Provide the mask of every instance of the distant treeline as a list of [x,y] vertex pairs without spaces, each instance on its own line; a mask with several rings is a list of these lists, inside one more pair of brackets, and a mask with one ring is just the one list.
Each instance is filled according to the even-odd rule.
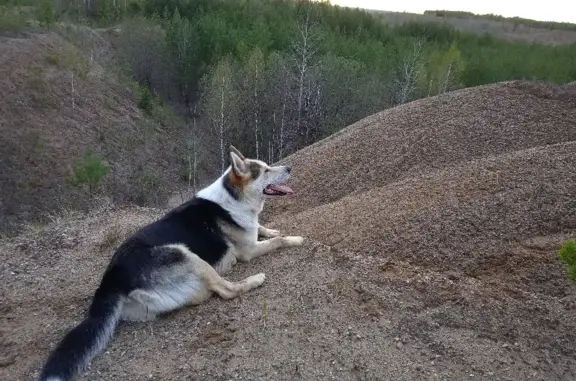
[[535,28],[542,28],[552,30],[569,30],[576,31],[576,24],[573,23],[561,22],[541,21],[516,17],[506,17],[494,14],[486,14],[480,15],[469,12],[440,10],[428,10],[423,13],[426,14],[446,18],[457,18],[466,19],[470,18],[491,20],[496,21],[506,21],[514,24],[515,25],[522,25]]

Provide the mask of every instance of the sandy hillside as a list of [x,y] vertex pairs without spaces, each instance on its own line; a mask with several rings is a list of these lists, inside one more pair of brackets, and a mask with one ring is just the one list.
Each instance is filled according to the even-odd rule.
[[[415,102],[371,116],[284,160],[294,166],[291,184],[298,194],[267,205],[265,218],[270,226],[309,238],[302,248],[276,253],[236,268],[229,278],[236,279],[261,271],[268,275],[265,285],[235,301],[214,299],[201,306],[174,313],[153,323],[123,324],[107,352],[96,360],[81,380],[553,380],[576,380],[576,285],[566,280],[566,269],[555,254],[561,241],[576,237],[576,91],[573,86],[555,87],[541,84],[514,82],[469,89]],[[70,326],[81,318],[108,258],[120,239],[138,226],[160,215],[160,210],[134,208],[103,208],[88,215],[68,216],[39,231],[33,231],[0,243],[1,325],[0,379],[33,380],[45,356]]]

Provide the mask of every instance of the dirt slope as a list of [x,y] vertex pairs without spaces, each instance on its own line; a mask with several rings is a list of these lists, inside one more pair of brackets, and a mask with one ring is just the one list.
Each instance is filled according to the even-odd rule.
[[[300,192],[298,198],[285,199],[277,203],[278,208],[269,209],[276,214],[283,211],[297,212],[328,203],[355,192],[361,192],[419,174],[480,158],[551,144],[576,140],[576,85],[549,86],[526,82],[514,81],[452,92],[444,95],[415,101],[368,117],[315,144],[303,149],[282,161],[300,169],[298,177],[293,179],[294,186]],[[318,184],[322,184],[322,190],[318,189]]]
[[[82,380],[309,380],[570,380],[576,379],[576,286],[566,279],[566,269],[557,259],[556,250],[563,240],[576,237],[576,145],[572,89],[525,83],[508,83],[461,91],[445,97],[420,101],[375,115],[285,160],[293,165],[294,198],[267,204],[269,224],[289,234],[301,234],[309,238],[302,248],[274,254],[237,267],[229,278],[236,279],[264,270],[268,277],[263,287],[233,302],[216,299],[147,324],[123,324],[108,351],[94,362]],[[80,319],[114,246],[134,228],[160,215],[160,211],[133,207],[96,211],[86,216],[68,216],[46,228],[0,242],[1,320],[0,379],[32,380],[47,353],[71,325]],[[458,124],[440,123],[459,114]]]
[[55,33],[25,35],[15,38],[0,36],[0,231],[17,227],[20,223],[39,219],[47,212],[57,212],[63,208],[85,208],[90,206],[90,196],[85,189],[72,187],[67,180],[71,177],[73,164],[88,151],[96,152],[112,170],[104,177],[101,191],[118,202],[133,202],[150,205],[163,203],[167,194],[167,186],[178,180],[181,172],[181,132],[174,120],[164,125],[161,118],[150,119],[137,107],[138,95],[114,73],[99,65],[109,53],[111,48],[105,40],[89,28],[80,28],[69,26],[66,33],[80,41],[89,54],[84,53]]

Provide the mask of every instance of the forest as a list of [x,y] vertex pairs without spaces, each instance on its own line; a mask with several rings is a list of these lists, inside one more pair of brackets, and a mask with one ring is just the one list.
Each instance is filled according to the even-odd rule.
[[[86,24],[96,28],[120,28],[115,42],[122,68],[144,87],[139,106],[148,113],[159,103],[169,104],[185,117],[189,126],[186,141],[188,154],[182,158],[182,179],[194,188],[203,181],[207,173],[223,170],[227,164],[225,154],[227,145],[232,142],[248,155],[270,162],[274,162],[373,113],[420,98],[442,94],[456,89],[515,79],[528,79],[564,83],[576,80],[576,44],[553,46],[505,41],[490,36],[465,33],[443,24],[410,22],[395,26],[387,25],[368,11],[334,6],[324,1],[255,0],[42,0],[38,19],[47,27],[63,20]],[[27,0],[8,0],[4,3],[25,4]]]

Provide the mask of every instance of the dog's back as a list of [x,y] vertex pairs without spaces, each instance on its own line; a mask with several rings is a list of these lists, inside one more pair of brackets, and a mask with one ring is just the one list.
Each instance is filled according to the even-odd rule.
[[225,235],[220,226],[224,223],[236,229],[242,230],[227,211],[214,202],[198,198],[194,198],[171,211],[162,218],[146,226],[135,233],[133,237],[151,246],[159,246],[171,244],[183,244],[205,261],[212,265],[218,262],[225,253],[228,247]]

